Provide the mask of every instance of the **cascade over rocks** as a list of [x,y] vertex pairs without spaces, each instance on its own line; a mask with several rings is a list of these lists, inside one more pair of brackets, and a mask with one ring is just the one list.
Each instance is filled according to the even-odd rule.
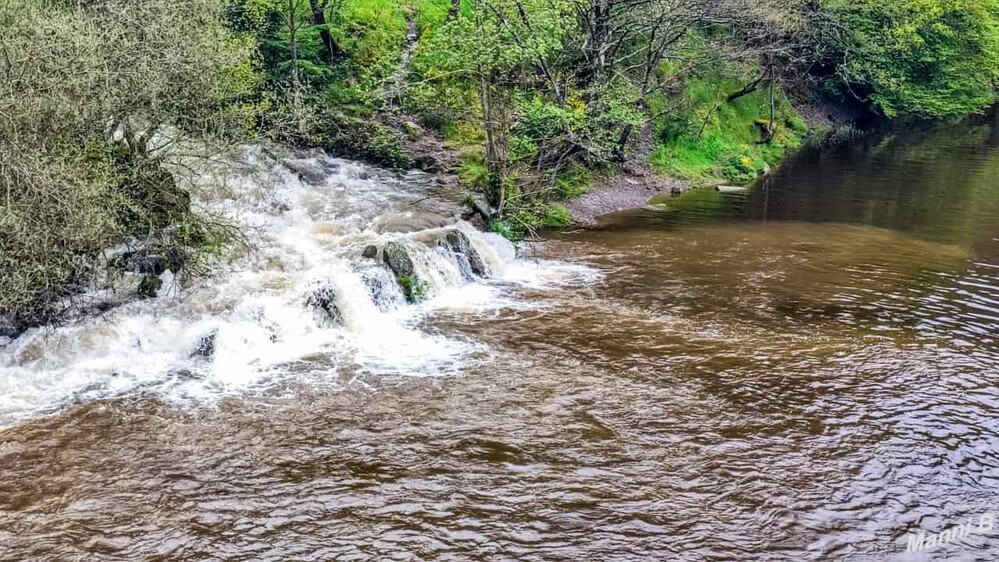
[[488,275],[488,269],[482,258],[472,244],[468,237],[462,231],[455,229],[447,231],[438,241],[438,245],[449,249],[456,257],[463,272],[468,271],[475,275],[482,276]]

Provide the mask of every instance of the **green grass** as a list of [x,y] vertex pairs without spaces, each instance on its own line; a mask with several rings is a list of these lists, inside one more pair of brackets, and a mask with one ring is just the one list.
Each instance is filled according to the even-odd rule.
[[[775,133],[770,143],[762,143],[763,125],[769,121],[769,99],[767,90],[759,90],[729,103],[724,98],[744,85],[740,80],[721,76],[712,76],[689,81],[684,95],[688,111],[683,114],[664,117],[656,123],[657,147],[650,159],[652,167],[657,173],[689,180],[722,179],[739,183],[751,181],[767,165],[776,166],[788,151],[800,145],[807,129],[803,119],[785,98],[783,92],[776,92]],[[667,100],[653,100],[653,109]]]
[[[414,9],[418,28],[420,33],[435,28],[445,22],[451,7],[451,0],[412,0],[411,4]],[[461,6],[462,12],[469,13],[469,4],[468,0],[463,0]]]
[[327,88],[326,96],[330,102],[338,105],[364,103],[369,99],[371,92],[377,91],[382,81],[393,72],[399,60],[406,37],[406,12],[399,0],[346,0],[332,32],[341,48],[348,53],[348,58],[334,71],[337,77]]

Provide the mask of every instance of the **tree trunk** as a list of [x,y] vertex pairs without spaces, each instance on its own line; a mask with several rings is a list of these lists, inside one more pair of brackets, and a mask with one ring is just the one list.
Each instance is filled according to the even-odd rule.
[[775,93],[774,95],[775,81],[773,73],[771,71],[771,78],[769,88],[769,100],[770,110],[767,139],[767,143],[771,142],[774,136],[775,130]]
[[299,24],[296,18],[296,13],[300,0],[288,0],[289,9],[288,20],[290,52],[291,52],[291,70],[293,93],[293,114],[300,134],[304,134],[305,130],[305,124],[302,118],[301,87],[298,64],[297,33]]
[[633,130],[633,126],[631,124],[627,124],[622,130],[613,154],[614,161],[621,163],[625,162],[627,145]]
[[609,47],[611,20],[611,6],[609,0],[594,0],[591,9],[589,27],[589,40],[590,48],[587,54],[588,66],[585,79],[586,83],[596,83],[607,66],[606,55]]
[[310,4],[313,15],[313,21],[316,26],[320,27],[320,37],[324,46],[323,60],[328,64],[332,64],[336,55],[338,54],[338,47],[334,41],[332,36],[327,28],[327,21],[325,13],[326,1],[321,2],[318,0],[310,0]]
[[301,87],[299,76],[297,45],[297,29],[296,12],[297,4],[296,0],[288,0],[289,11],[288,16],[289,39],[291,58],[291,71],[293,90],[297,103]]
[[504,139],[497,123],[497,112],[496,101],[493,96],[493,89],[494,71],[480,72],[480,98],[485,135],[486,153],[486,165],[489,177],[487,196],[491,203],[501,210],[505,201],[505,191],[503,183],[505,152],[502,146]]

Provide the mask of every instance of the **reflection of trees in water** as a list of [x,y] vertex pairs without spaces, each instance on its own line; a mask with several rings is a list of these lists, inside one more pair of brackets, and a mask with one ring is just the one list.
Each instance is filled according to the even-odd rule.
[[987,115],[952,124],[910,127],[885,135],[831,148],[807,149],[788,161],[776,174],[764,180],[750,198],[749,217],[758,220],[798,220],[802,221],[860,223],[907,232],[919,237],[956,243],[970,247],[989,246],[988,251],[997,251],[991,240],[999,236],[999,181],[999,122],[995,111]]

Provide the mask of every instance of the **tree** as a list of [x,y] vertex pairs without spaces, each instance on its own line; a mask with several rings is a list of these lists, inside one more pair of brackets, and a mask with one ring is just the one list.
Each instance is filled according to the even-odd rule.
[[330,32],[329,18],[327,18],[327,12],[330,11],[337,13],[342,7],[344,0],[310,0],[310,5],[313,16],[313,24],[318,28],[321,41],[323,45],[323,59],[326,64],[333,64],[336,58],[340,53],[340,49],[338,45]]
[[189,205],[189,195],[176,184],[168,166],[177,163],[168,147],[179,136],[220,138],[239,132],[238,112],[231,111],[256,84],[250,64],[249,45],[230,34],[222,25],[222,2],[215,0],[111,0],[65,3],[8,0],[0,3],[0,194],[0,325],[12,318],[15,324],[38,322],[57,312],[51,305],[107,271],[100,259],[100,251],[131,237],[161,241],[182,253],[189,251],[178,240],[162,233],[167,225],[183,225],[188,233],[198,230],[203,241],[211,237]]
[[849,95],[874,105],[889,117],[910,113],[938,117],[978,112],[995,102],[999,73],[999,3],[995,0],[895,0],[891,1],[861,0],[857,1],[827,0],[824,7],[840,32],[826,38],[826,45],[839,82]]

